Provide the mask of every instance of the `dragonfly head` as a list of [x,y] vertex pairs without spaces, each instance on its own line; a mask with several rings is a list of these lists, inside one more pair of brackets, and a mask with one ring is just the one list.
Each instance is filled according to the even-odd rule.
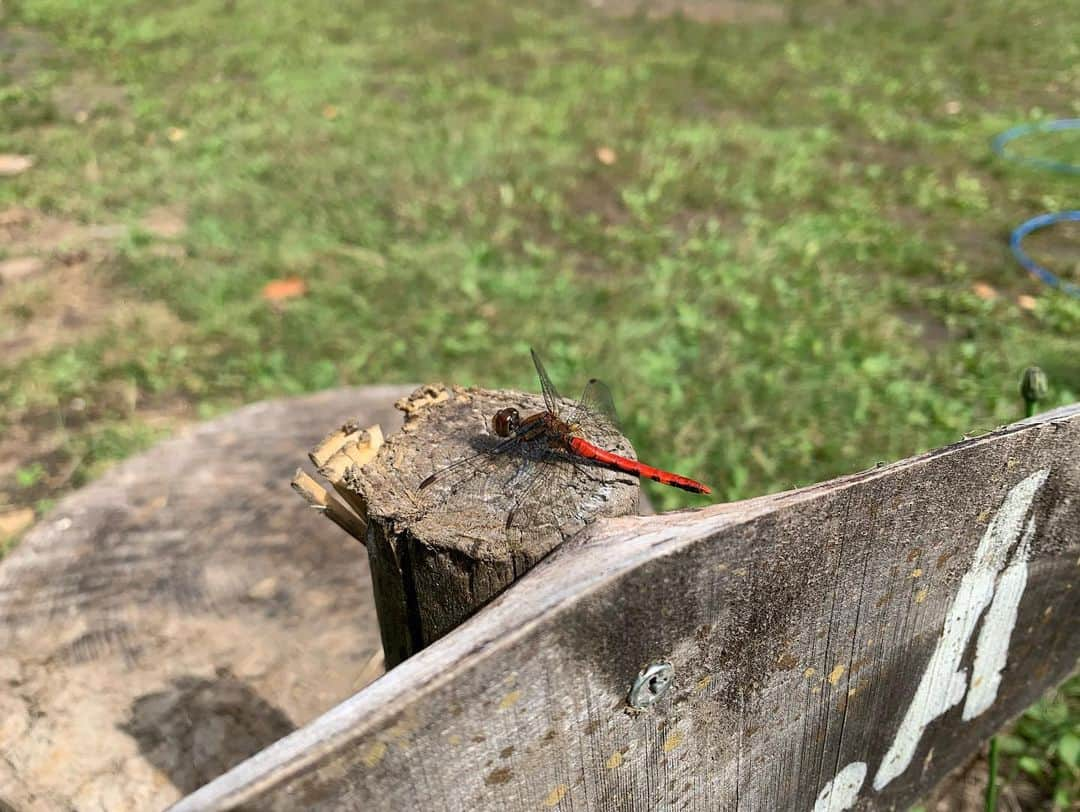
[[510,407],[499,410],[492,419],[492,428],[497,436],[507,438],[513,436],[518,429],[521,423],[520,415],[517,409]]

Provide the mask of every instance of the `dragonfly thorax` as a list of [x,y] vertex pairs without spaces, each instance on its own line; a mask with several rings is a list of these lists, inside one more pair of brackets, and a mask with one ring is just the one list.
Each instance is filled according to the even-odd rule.
[[550,412],[541,411],[522,417],[517,408],[509,407],[498,411],[492,419],[492,429],[497,436],[504,438],[519,437],[524,440],[535,440],[546,437],[553,441],[572,435],[574,431],[570,424],[566,423]]

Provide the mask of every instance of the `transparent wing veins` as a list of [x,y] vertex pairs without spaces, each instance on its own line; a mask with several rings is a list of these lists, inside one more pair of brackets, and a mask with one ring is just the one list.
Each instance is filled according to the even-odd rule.
[[602,381],[594,378],[589,381],[569,419],[569,423],[579,425],[586,439],[599,444],[611,441],[615,435],[622,434],[618,417],[610,390]]
[[559,411],[558,403],[561,397],[547,373],[536,351],[530,348],[530,352],[541,383],[543,396],[547,409],[552,413],[558,415]]

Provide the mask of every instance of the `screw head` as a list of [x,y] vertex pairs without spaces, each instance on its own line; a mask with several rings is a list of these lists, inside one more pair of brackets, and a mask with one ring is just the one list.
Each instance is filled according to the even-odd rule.
[[663,662],[657,662],[649,665],[639,673],[630,690],[628,697],[628,702],[631,707],[637,709],[647,708],[663,697],[669,690],[673,682],[674,674],[673,666],[669,663]]

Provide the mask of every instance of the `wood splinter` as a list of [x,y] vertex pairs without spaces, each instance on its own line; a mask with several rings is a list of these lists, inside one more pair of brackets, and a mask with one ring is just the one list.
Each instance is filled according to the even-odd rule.
[[294,490],[298,493],[315,509],[319,510],[332,521],[363,544],[365,540],[365,523],[357,516],[333,497],[309,475],[301,469],[298,469],[291,484]]
[[309,453],[309,458],[316,465],[319,474],[329,482],[342,501],[335,498],[302,469],[298,469],[291,486],[313,507],[324,512],[326,516],[359,541],[365,545],[367,507],[360,495],[345,484],[347,478],[354,474],[354,470],[373,460],[384,441],[381,427],[377,424],[362,430],[357,421],[349,421],[329,435]]

